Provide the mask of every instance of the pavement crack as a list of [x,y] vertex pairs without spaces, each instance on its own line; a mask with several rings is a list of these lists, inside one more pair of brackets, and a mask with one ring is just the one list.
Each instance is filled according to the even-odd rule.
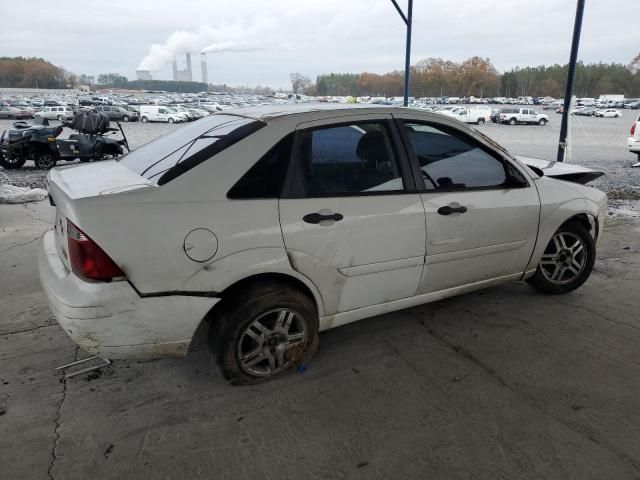
[[30,244],[36,241],[40,238],[40,236],[36,236],[36,237],[28,241],[15,244],[3,250],[0,250],[0,254],[4,253],[15,248],[26,245]]
[[5,336],[30,332],[45,328],[54,327],[57,325],[55,324],[49,324],[45,325],[42,325],[35,327],[27,329],[22,330],[12,331],[0,333],[0,336]]
[[[418,317],[420,324],[424,326],[430,335],[431,335],[442,345],[452,350],[457,354],[463,357],[486,372],[502,386],[514,394],[530,407],[558,422],[566,428],[594,443],[614,453],[622,460],[630,464],[633,469],[640,471],[640,462],[624,452],[609,444],[603,440],[598,438],[590,432],[553,414],[535,402],[533,398],[514,388],[492,368],[480,360],[462,345],[457,345],[449,341],[442,335],[437,332],[426,323],[423,319]],[[432,320],[435,316],[436,310],[429,312]],[[428,312],[418,312],[423,314]]]
[[[54,420],[54,440],[51,452],[51,461],[47,471],[47,474],[50,480],[55,480],[53,472],[57,459],[57,450],[60,437],[59,429],[61,425],[61,411],[66,399],[67,391],[67,381],[62,371],[62,377],[60,381],[63,385],[61,400],[58,403]],[[76,346],[74,354],[74,361],[77,361],[78,352],[80,348]]]

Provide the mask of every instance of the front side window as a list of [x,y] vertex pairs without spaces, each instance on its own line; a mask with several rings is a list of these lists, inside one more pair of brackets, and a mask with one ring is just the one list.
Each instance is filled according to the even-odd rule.
[[160,185],[164,184],[217,154],[263,127],[266,123],[244,117],[239,117],[234,115],[216,114],[204,118],[198,121],[178,129],[127,154],[119,160],[121,164],[138,174]]
[[383,122],[362,122],[308,130],[301,133],[299,157],[307,197],[358,194],[367,194],[381,192],[403,191],[404,186],[400,171],[387,130]]
[[474,188],[504,188],[516,186],[509,181],[513,177],[517,178],[521,185],[527,182],[515,168],[505,164],[489,153],[473,140],[452,130],[427,124],[405,122],[406,133],[419,163],[427,190],[441,191]]

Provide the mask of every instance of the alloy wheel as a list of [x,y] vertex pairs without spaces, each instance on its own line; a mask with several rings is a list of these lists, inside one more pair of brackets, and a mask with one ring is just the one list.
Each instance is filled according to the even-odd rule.
[[587,251],[583,241],[576,235],[570,232],[559,232],[554,235],[543,255],[540,264],[540,269],[544,277],[549,281],[558,285],[563,285],[571,282],[581,274],[584,269],[587,262]]
[[259,316],[247,326],[240,336],[237,345],[237,358],[241,369],[250,375],[260,377],[267,377],[276,375],[285,370],[298,360],[303,354],[307,338],[307,326],[305,320],[299,313],[287,308],[279,308],[265,313]]
[[53,155],[47,154],[43,154],[38,157],[34,162],[39,169],[49,170],[55,166],[57,162]]

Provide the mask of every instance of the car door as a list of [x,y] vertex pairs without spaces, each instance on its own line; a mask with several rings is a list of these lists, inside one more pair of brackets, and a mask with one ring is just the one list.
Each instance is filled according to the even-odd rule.
[[414,296],[421,278],[425,251],[425,221],[424,208],[412,177],[406,156],[399,146],[399,139],[390,115],[357,115],[342,118],[300,124],[297,129],[291,165],[283,196],[279,203],[280,221],[285,245],[292,267],[310,279],[322,294],[325,314],[329,315]]
[[404,119],[399,122],[401,134],[424,184],[421,196],[426,211],[427,239],[425,266],[418,293],[429,293],[495,279],[519,276],[523,273],[531,257],[537,236],[540,210],[540,202],[536,187],[522,168],[469,133],[447,124]]

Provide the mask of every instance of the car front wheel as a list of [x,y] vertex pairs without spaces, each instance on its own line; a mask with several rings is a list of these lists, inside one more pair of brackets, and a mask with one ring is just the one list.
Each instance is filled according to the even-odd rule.
[[262,286],[257,285],[241,291],[219,312],[210,329],[209,340],[218,364],[225,378],[235,385],[258,383],[285,374],[306,363],[314,356],[318,346],[318,316],[314,302],[305,294],[285,284],[272,283]]
[[577,222],[569,222],[560,227],[553,236],[542,256],[535,274],[526,281],[537,290],[550,294],[561,294],[570,292],[581,286],[587,279],[592,271],[595,260],[595,242],[589,231]]
[[539,123],[540,126],[542,126],[546,125],[547,121],[544,119],[540,119],[538,123]]

